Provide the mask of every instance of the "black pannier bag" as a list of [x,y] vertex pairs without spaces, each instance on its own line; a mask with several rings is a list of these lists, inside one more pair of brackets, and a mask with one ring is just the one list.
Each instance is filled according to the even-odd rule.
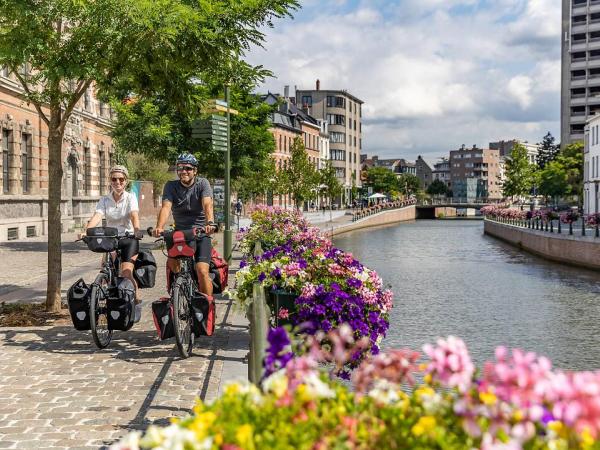
[[159,300],[152,302],[152,312],[154,324],[160,340],[164,340],[175,336],[173,317],[173,311],[172,304],[169,297],[163,297]]
[[193,312],[193,332],[195,336],[205,335],[210,336],[214,333],[215,319],[215,306],[214,299],[205,295],[205,294],[196,292],[191,300],[191,304]]
[[134,315],[135,288],[132,281],[129,278],[117,277],[117,296],[109,296],[107,303],[107,310],[108,328],[111,330],[118,330],[125,331],[130,329],[134,323]]
[[89,314],[90,306],[90,288],[81,277],[80,279],[71,286],[67,292],[67,303],[74,327],[77,330],[91,330]]
[[157,269],[156,260],[150,251],[140,251],[138,254],[134,267],[134,276],[139,288],[153,288],[155,284],[156,273]]
[[86,229],[86,235],[87,237],[85,241],[89,249],[94,252],[103,253],[115,251],[117,249],[118,243],[117,237],[118,235],[118,229],[111,227],[95,227]]

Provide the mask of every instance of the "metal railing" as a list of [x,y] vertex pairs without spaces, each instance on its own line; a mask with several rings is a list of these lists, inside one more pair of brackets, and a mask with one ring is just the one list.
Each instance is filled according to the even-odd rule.
[[[267,346],[267,337],[269,329],[269,323],[270,311],[267,302],[267,294],[260,282],[255,282],[253,286],[253,299],[248,309],[247,314],[250,324],[250,348],[248,360],[248,377],[249,381],[255,384],[259,384],[262,378],[264,369],[263,362]],[[254,250],[254,256],[261,256],[263,253],[261,242],[256,242]]]
[[592,226],[586,224],[586,217],[583,216],[575,222],[567,223],[563,223],[558,219],[547,220],[541,219],[514,219],[495,217],[497,218],[487,217],[484,219],[500,223],[523,228],[550,233],[563,234],[567,234],[573,236],[593,236],[600,239],[600,227],[598,223]]
[[361,219],[386,211],[403,208],[412,205],[416,205],[416,200],[408,200],[402,201],[390,202],[371,206],[366,208],[362,208],[352,213],[352,222],[355,222]]

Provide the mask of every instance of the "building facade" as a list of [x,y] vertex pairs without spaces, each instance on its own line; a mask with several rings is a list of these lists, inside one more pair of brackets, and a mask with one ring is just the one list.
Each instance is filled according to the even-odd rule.
[[326,120],[328,124],[330,159],[344,190],[341,201],[344,205],[352,202],[352,187],[361,187],[360,170],[360,152],[362,145],[362,109],[363,101],[344,90],[321,90],[318,79],[314,90],[296,90],[296,104],[300,107],[309,108],[311,116],[317,119]]
[[600,115],[589,119],[585,127],[584,140],[584,168],[583,205],[585,214],[592,214],[600,212],[600,192],[599,188],[600,182]]
[[429,186],[433,180],[431,167],[426,163],[420,155],[419,155],[415,163],[416,169],[416,175],[419,179],[421,183],[421,187],[426,190]]
[[596,0],[562,0],[561,67],[561,145],[563,146],[575,141],[582,141],[584,137],[584,128],[587,120],[600,110],[600,2]]
[[[0,241],[15,240],[47,234],[48,188],[49,178],[56,175],[48,173],[48,128],[32,105],[27,105],[21,97],[22,91],[14,76],[5,70],[0,70],[0,178],[2,188],[0,195]],[[108,172],[114,158],[114,147],[109,134],[111,111],[109,107],[96,99],[92,87],[85,94],[75,109],[65,129],[62,158],[63,169],[62,204],[62,231],[67,231],[77,226],[90,216],[100,195],[107,193],[109,187]]]
[[432,176],[433,180],[439,180],[445,183],[448,188],[451,189],[452,184],[451,180],[450,165],[449,159],[445,157],[441,157],[438,162],[434,164],[434,168],[432,172]]
[[499,150],[501,158],[510,157],[510,156],[515,145],[519,144],[523,146],[527,151],[528,160],[530,164],[537,164],[537,159],[541,145],[528,143],[527,141],[523,141],[516,139],[511,140],[494,142],[489,142],[489,148],[495,150]]
[[502,185],[499,179],[500,163],[500,154],[499,150],[487,149],[482,149],[475,147],[468,149],[463,146],[460,149],[451,151],[449,160],[450,166],[451,186],[454,198],[464,199],[471,201],[485,199],[502,199]]

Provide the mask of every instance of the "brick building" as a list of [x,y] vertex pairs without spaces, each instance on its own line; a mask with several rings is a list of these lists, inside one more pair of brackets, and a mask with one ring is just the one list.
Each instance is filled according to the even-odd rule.
[[453,197],[463,199],[470,201],[484,199],[498,199],[502,198],[502,184],[500,180],[500,152],[496,149],[482,149],[475,147],[468,149],[463,145],[460,149],[456,150],[450,151],[450,167],[451,185],[453,192]]
[[[48,183],[53,174],[48,173],[47,127],[32,105],[26,105],[21,96],[22,91],[14,76],[4,71],[0,71],[0,179],[2,186],[0,193],[0,242],[47,234],[47,205]],[[108,132],[112,112],[109,107],[95,98],[92,88],[82,98],[65,129],[62,160],[64,172],[62,194],[63,231],[73,228],[90,215],[100,195],[105,194],[109,188],[108,171],[113,160],[114,146]]]

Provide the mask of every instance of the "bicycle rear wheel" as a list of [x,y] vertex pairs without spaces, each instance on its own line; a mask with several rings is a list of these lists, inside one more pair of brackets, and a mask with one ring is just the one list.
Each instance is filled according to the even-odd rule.
[[90,295],[90,323],[93,340],[97,347],[101,349],[106,347],[110,344],[112,337],[112,331],[108,327],[108,313],[106,293],[108,286],[108,277],[104,274],[99,274],[96,279],[92,287]]
[[186,358],[191,355],[194,341],[194,336],[192,330],[192,320],[193,320],[190,303],[190,299],[191,291],[189,281],[180,276],[176,280],[173,286],[172,300],[173,302],[173,319],[176,343],[179,351],[182,357]]

